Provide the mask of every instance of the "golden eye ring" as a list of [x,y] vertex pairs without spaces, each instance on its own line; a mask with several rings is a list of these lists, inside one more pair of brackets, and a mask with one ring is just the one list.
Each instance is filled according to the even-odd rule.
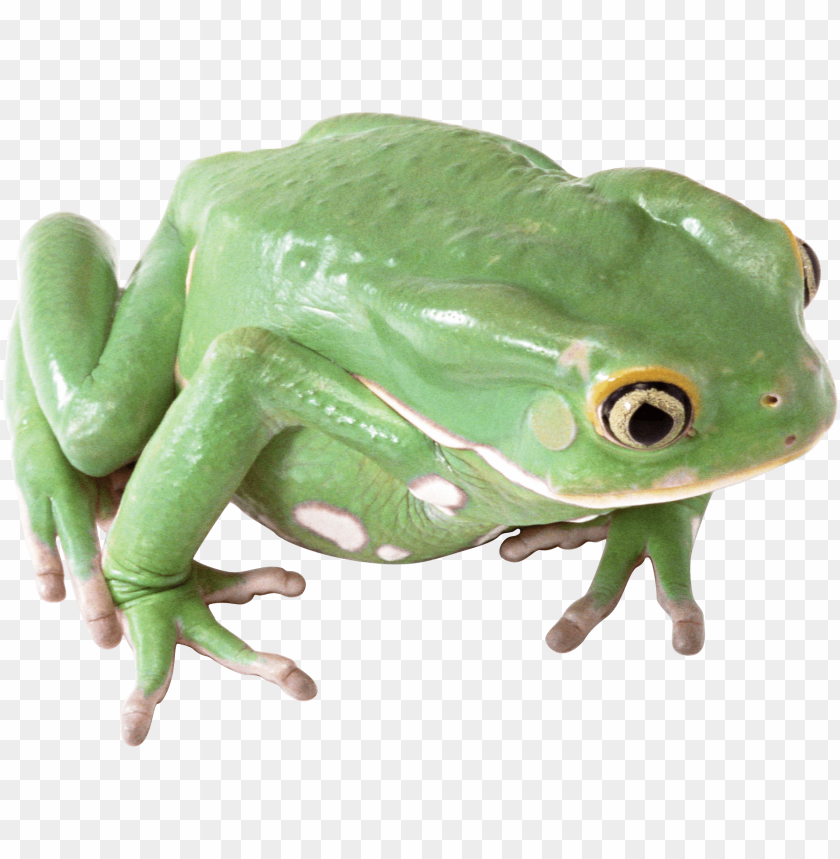
[[619,387],[603,400],[598,410],[599,418],[606,437],[624,447],[639,450],[659,450],[672,444],[685,434],[692,422],[693,412],[690,397],[679,387],[670,383],[658,381],[640,381]]

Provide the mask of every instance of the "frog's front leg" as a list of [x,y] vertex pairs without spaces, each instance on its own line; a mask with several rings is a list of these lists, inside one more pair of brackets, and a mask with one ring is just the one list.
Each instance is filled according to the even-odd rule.
[[[658,601],[673,620],[672,642],[675,650],[683,654],[693,654],[701,651],[704,641],[703,613],[692,596],[690,577],[690,557],[695,538],[711,494],[672,502],[619,509],[610,515],[606,536],[606,546],[592,583],[586,595],[571,605],[546,637],[547,645],[557,652],[567,652],[580,645],[592,629],[612,612],[618,603],[632,572],[649,557],[654,568]],[[522,546],[512,541],[508,554],[522,554],[530,536],[530,551],[545,547],[550,535],[545,529],[557,526],[537,526],[536,534],[526,536]],[[578,525],[580,542],[598,539],[604,528],[600,519],[587,524],[590,531]],[[570,540],[561,530],[558,538]],[[557,523],[568,527],[569,523]]]
[[292,596],[302,592],[302,578],[282,571],[256,571],[235,579],[197,565],[192,556],[268,442],[290,427],[312,426],[368,456],[404,481],[435,470],[435,449],[432,442],[397,415],[348,373],[310,350],[273,333],[259,329],[235,329],[218,337],[147,445],[128,484],[106,546],[103,568],[137,662],[137,686],[123,708],[123,738],[132,745],[144,741],[156,706],[162,699],[170,681],[176,643],[183,643],[239,672],[260,675],[301,701],[317,694],[314,682],[289,659],[273,654],[257,653],[216,621],[205,604],[216,599],[245,603],[253,594],[277,591]]

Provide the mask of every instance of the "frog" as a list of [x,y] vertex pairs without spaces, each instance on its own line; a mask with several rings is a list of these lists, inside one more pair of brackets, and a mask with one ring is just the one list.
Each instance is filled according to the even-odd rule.
[[275,565],[237,573],[214,569],[194,560],[203,540],[230,501],[285,541],[329,556],[376,564],[421,563],[486,544],[505,534],[499,554],[511,564],[540,551],[606,541],[590,587],[546,634],[547,646],[560,654],[573,650],[616,608],[633,571],[650,559],[659,603],[672,620],[672,646],[680,654],[698,654],[705,641],[703,613],[693,596],[690,573],[692,548],[712,493],[805,455],[832,425],[837,399],[829,367],[805,332],[804,310],[817,294],[821,270],[816,253],[784,224],[677,173],[654,167],[618,167],[577,178],[536,148],[492,133],[418,118],[359,113],[323,119],[289,147],[202,157],[181,173],[159,226],[123,289],[118,285],[115,245],[100,227],[77,213],[57,213],[39,220],[23,237],[19,260],[21,295],[11,328],[7,360],[7,414],[24,532],[42,599],[61,601],[69,577],[91,638],[105,649],[127,640],[134,652],[137,683],[121,709],[121,736],[130,746],[143,742],[170,683],[178,643],[237,672],[261,676],[301,702],[318,694],[314,680],[289,657],[256,651],[217,621],[209,606],[273,593],[296,598],[306,587],[300,574]]

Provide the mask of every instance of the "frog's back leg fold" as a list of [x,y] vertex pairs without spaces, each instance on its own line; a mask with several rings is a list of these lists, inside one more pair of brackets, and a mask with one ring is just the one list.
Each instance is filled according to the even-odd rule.
[[78,215],[63,213],[43,218],[29,232],[22,243],[20,261],[21,292],[20,321],[26,363],[43,412],[70,463],[79,470],[91,476],[102,476],[137,458],[175,396],[174,366],[184,307],[188,255],[171,220],[166,216],[121,296],[115,276],[116,259],[111,241],[99,227]]

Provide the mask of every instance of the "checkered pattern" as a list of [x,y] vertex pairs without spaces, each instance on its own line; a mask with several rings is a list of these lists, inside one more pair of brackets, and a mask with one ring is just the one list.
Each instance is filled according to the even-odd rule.
[[[200,560],[233,570],[280,562],[309,580],[302,599],[269,597],[217,610],[222,621],[255,646],[295,657],[320,684],[319,698],[301,706],[262,681],[238,676],[187,650],[179,654],[173,684],[144,746],[129,749],[118,740],[119,703],[133,686],[133,661],[127,646],[100,653],[82,630],[74,601],[40,604],[20,532],[4,423],[0,445],[2,672],[0,848],[4,857],[320,857],[641,857],[827,857],[840,855],[840,672],[838,668],[840,439],[835,431],[804,459],[715,496],[694,554],[695,593],[707,616],[707,648],[686,659],[670,650],[670,623],[656,602],[650,568],[637,570],[618,609],[578,651],[562,657],[547,651],[542,635],[588,584],[601,546],[543,554],[516,566],[499,561],[495,544],[420,566],[381,567],[323,558],[280,541],[230,508],[202,546]],[[498,132],[540,147],[575,174],[640,163],[681,171],[789,224],[824,261],[824,286],[807,314],[810,334],[837,369],[840,356],[838,93],[840,29],[828,2],[485,2],[282,2],[131,2],[3,2],[0,6],[0,152],[0,265],[3,336],[16,300],[15,254],[20,237],[37,218],[58,210],[75,210],[97,221],[120,242],[124,277],[144,250],[182,167],[214,152],[287,145],[322,116],[361,110],[420,115]]]

